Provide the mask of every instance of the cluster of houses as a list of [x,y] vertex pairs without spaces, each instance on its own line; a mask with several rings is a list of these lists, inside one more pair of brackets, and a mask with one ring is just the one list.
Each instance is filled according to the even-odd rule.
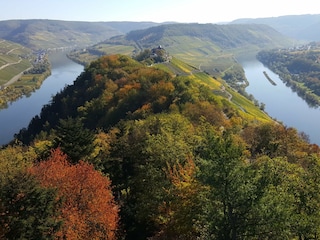
[[43,63],[45,59],[46,55],[46,51],[42,50],[41,50],[37,52],[36,53],[36,57],[34,61],[34,65],[35,64]]

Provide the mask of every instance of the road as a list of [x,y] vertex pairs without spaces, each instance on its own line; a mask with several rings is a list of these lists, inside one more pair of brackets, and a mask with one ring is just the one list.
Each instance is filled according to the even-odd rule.
[[11,63],[8,63],[0,67],[0,71],[1,70],[11,65],[19,64],[22,60],[20,57],[19,61]]
[[16,75],[7,82],[4,84],[3,83],[3,87],[6,87],[10,85],[19,80],[19,79],[23,74],[24,72],[30,70],[32,67],[29,68]]
[[14,48],[10,50],[5,54],[8,55],[13,51],[21,48],[16,47],[18,48]]
[[226,90],[225,86],[223,85],[221,85],[221,91],[224,92],[228,95],[228,99],[230,103],[232,99],[232,94],[227,91]]

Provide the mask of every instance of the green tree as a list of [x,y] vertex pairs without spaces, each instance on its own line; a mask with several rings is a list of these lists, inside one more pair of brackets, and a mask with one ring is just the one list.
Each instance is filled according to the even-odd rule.
[[60,147],[63,152],[68,155],[72,162],[76,163],[80,160],[88,160],[89,156],[94,150],[94,141],[95,137],[92,131],[85,128],[83,124],[79,118],[72,118],[68,117],[70,118],[60,120],[59,125],[57,129],[56,137],[54,140],[54,147]]
[[256,238],[279,239],[293,239],[296,237],[294,228],[295,229],[300,223],[302,215],[299,214],[297,210],[298,197],[301,190],[301,175],[303,172],[302,168],[297,164],[289,163],[286,158],[274,158],[272,159],[264,155],[253,163],[252,167],[255,171],[255,176],[257,180],[256,185],[261,194],[260,196],[252,207],[251,216],[255,223],[256,224],[251,225],[248,232]]
[[54,239],[54,234],[58,231],[61,226],[61,221],[58,219],[60,202],[56,198],[56,192],[54,189],[46,188],[42,188],[38,182],[29,174],[25,172],[19,172],[14,176],[8,178],[5,184],[1,186],[0,193],[0,224],[2,229],[0,231],[0,239]]
[[200,178],[204,185],[209,187],[210,195],[210,201],[207,202],[207,212],[202,213],[207,216],[209,226],[210,238],[215,239],[240,239],[246,232],[249,225],[253,223],[251,219],[251,215],[252,207],[260,196],[259,191],[253,171],[249,167],[243,156],[243,147],[232,138],[232,135],[226,133],[221,136],[217,134],[209,128],[204,131],[205,141],[200,152]]
[[208,225],[203,213],[206,212],[205,206],[208,199],[208,188],[201,184],[197,179],[198,169],[193,159],[187,159],[186,163],[182,164],[178,163],[172,166],[168,165],[166,172],[171,184],[165,189],[168,196],[166,201],[164,201],[160,208],[162,211],[158,221],[162,224],[161,231],[152,238],[154,240],[161,240],[178,239],[191,240],[195,239],[204,240],[209,239],[208,230]]
[[304,167],[304,170],[301,178],[299,184],[295,185],[297,190],[295,194],[297,198],[296,201],[297,223],[295,230],[300,239],[319,239],[320,233],[320,168],[320,160],[319,156],[313,155],[305,158],[303,163]]
[[165,189],[169,189],[171,184],[166,174],[167,163],[171,166],[177,163],[184,163],[188,157],[193,155],[193,150],[196,145],[194,134],[194,129],[190,122],[180,114],[159,114],[150,116],[146,119],[140,120],[123,122],[118,125],[119,128],[116,140],[111,143],[111,159],[105,163],[111,165],[104,168],[109,170],[112,182],[116,185],[115,189],[121,196],[124,206],[121,210],[122,218],[128,239],[145,239],[152,236],[161,231],[164,223],[159,219],[163,218],[161,209],[163,202],[168,201],[168,195]]
[[207,204],[210,239],[293,239],[300,236],[303,240],[316,236],[318,223],[318,208],[319,202],[317,178],[318,178],[317,161],[311,159],[309,163],[309,171],[305,171],[297,160],[290,163],[286,157],[271,158],[265,155],[251,162],[244,158],[242,146],[229,134],[225,133],[221,135],[214,132],[208,126],[203,132],[206,140],[199,151],[201,156],[200,165],[200,178],[204,184],[210,188],[210,200]]

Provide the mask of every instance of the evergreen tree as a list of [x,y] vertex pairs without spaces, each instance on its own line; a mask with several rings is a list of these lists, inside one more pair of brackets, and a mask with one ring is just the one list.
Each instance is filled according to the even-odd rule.
[[20,172],[13,177],[7,180],[0,190],[0,225],[2,229],[0,231],[0,239],[11,239],[54,239],[53,234],[59,230],[61,223],[58,219],[60,202],[56,198],[56,192],[54,189],[46,188],[42,188],[34,178],[29,174],[24,172]]
[[83,124],[79,118],[70,118],[65,119],[61,119],[58,126],[54,146],[56,147],[60,147],[63,152],[68,155],[68,156],[73,163],[77,163],[80,160],[86,160],[93,151],[94,149],[94,134],[90,130],[85,128]]

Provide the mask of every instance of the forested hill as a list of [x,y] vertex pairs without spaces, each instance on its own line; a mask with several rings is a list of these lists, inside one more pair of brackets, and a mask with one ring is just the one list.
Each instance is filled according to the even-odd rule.
[[133,31],[127,34],[125,38],[130,41],[134,41],[144,46],[153,45],[157,43],[161,44],[165,47],[174,43],[170,42],[166,42],[166,37],[192,37],[210,41],[217,45],[220,49],[226,49],[242,47],[246,47],[249,45],[255,45],[260,47],[281,46],[288,44],[289,39],[281,35],[281,34],[270,27],[265,25],[259,25],[255,24],[249,25],[228,25],[206,24],[172,24],[168,25],[163,25],[142,30]]
[[0,227],[0,239],[111,239],[141,240],[186,239],[315,239],[320,233],[320,196],[319,191],[320,151],[318,146],[309,144],[303,134],[299,134],[296,129],[286,127],[266,117],[256,117],[248,114],[255,109],[246,100],[223,84],[221,78],[213,78],[202,72],[193,72],[185,64],[176,65],[188,73],[177,77],[162,65],[146,66],[126,56],[120,55],[103,56],[91,63],[72,85],[67,87],[53,98],[51,103],[44,107],[40,115],[34,118],[27,129],[21,132],[14,144],[0,150]]

